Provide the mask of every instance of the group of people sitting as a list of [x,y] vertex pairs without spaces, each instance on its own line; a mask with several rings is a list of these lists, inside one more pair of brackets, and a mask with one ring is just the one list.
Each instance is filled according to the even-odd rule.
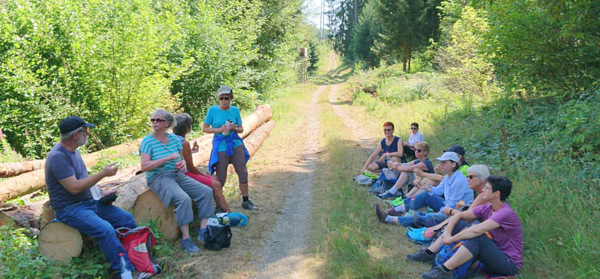
[[[427,272],[421,274],[422,278],[453,278],[453,271],[470,260],[477,259],[483,272],[495,276],[513,276],[519,273],[522,266],[523,241],[522,226],[519,218],[507,201],[512,189],[512,183],[507,177],[491,175],[487,166],[479,164],[471,166],[465,159],[465,149],[459,145],[453,145],[435,160],[440,163],[434,167],[428,156],[430,149],[422,134],[418,133],[418,123],[411,123],[412,133],[408,143],[403,143],[401,139],[393,134],[394,126],[390,121],[383,124],[385,137],[365,163],[363,171],[381,171],[381,176],[396,183],[383,193],[376,194],[377,198],[388,201],[391,206],[388,210],[382,210],[378,203],[374,204],[375,214],[380,222],[408,227],[429,227],[423,234],[434,241],[426,248],[406,256],[409,261],[432,263],[443,244],[463,243],[454,255],[440,265],[435,265]],[[414,153],[414,160],[406,162],[407,149]],[[410,141],[418,136],[416,143]]]
[[[243,199],[241,207],[248,210],[258,209],[249,198],[247,163],[249,154],[238,134],[244,131],[239,109],[231,105],[233,97],[233,90],[227,86],[221,86],[216,93],[220,104],[209,108],[203,124],[203,132],[214,134],[209,164],[210,174],[205,174],[196,167],[191,155],[199,148],[190,144],[184,137],[191,131],[193,122],[191,116],[185,113],[174,115],[164,110],[157,109],[149,116],[153,131],[143,139],[139,149],[141,157],[141,168],[145,173],[148,186],[161,200],[166,208],[174,204],[177,223],[182,234],[181,247],[186,253],[194,254],[201,251],[190,236],[189,227],[194,218],[193,205],[197,210],[196,218],[200,220],[200,227],[197,238],[198,242],[203,243],[208,220],[215,212],[214,199],[217,212],[231,212],[221,190],[225,183],[228,165],[233,164],[239,180],[239,189]],[[56,214],[56,219],[98,240],[100,248],[110,263],[112,269],[116,271],[121,269],[120,253],[122,254],[127,270],[136,271],[115,233],[115,228],[124,227],[133,228],[137,225],[131,214],[111,204],[101,202],[103,197],[114,195],[116,191],[101,191],[96,184],[105,177],[115,175],[118,170],[118,164],[109,164],[99,172],[90,176],[77,148],[86,144],[90,130],[96,126],[76,116],[69,116],[59,123],[60,135],[60,142],[56,144],[48,154],[45,166],[45,177],[51,205]],[[210,176],[216,172],[216,179]],[[173,133],[168,132],[172,127]]]

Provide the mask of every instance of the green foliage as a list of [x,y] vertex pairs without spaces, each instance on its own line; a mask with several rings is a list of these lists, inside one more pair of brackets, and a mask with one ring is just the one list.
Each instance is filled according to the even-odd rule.
[[9,279],[14,278],[95,278],[105,278],[108,274],[108,264],[104,263],[104,258],[102,254],[99,250],[94,250],[98,253],[92,254],[88,253],[79,258],[74,259],[72,263],[64,263],[46,259],[41,256],[37,249],[37,242],[33,239],[25,234],[25,229],[19,228],[15,228],[10,225],[2,225],[0,229],[0,277]]
[[145,135],[148,114],[156,108],[189,112],[196,119],[202,118],[209,105],[217,102],[214,93],[221,84],[228,84],[236,90],[236,105],[242,108],[252,108],[260,100],[264,100],[274,86],[294,81],[294,62],[300,42],[310,34],[302,26],[301,0],[275,1],[270,0],[256,1],[241,0],[231,1],[202,0],[144,1],[137,0],[76,2],[53,0],[46,1],[8,0],[0,4],[0,117],[0,125],[9,144],[20,153],[31,158],[44,156],[58,138],[57,123],[66,116],[77,115],[96,125],[88,147],[93,151]]
[[562,1],[558,0],[538,1],[496,0],[489,7],[489,19],[490,29],[488,41],[489,48],[488,52],[494,54],[494,63],[500,79],[517,96],[528,97],[549,97],[555,100],[578,98],[582,92],[597,89],[600,75],[600,25],[598,21],[600,14],[600,2],[591,0],[575,1]]
[[4,135],[1,129],[0,130],[0,163],[16,162],[22,160],[22,156],[15,151],[4,137]]

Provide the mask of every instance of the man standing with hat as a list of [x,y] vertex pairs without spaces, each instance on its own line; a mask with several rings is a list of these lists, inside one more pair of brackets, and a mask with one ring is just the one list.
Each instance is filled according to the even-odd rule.
[[88,175],[86,167],[77,149],[87,143],[89,129],[95,127],[93,123],[88,123],[78,116],[70,116],[61,121],[59,125],[60,133],[60,142],[56,144],[48,154],[45,165],[45,179],[51,205],[55,213],[57,220],[75,228],[81,232],[97,239],[100,248],[110,263],[112,270],[120,270],[119,254],[123,253],[129,271],[135,270],[115,233],[115,228],[122,227],[134,228],[137,226],[131,214],[115,206],[101,204],[93,197],[91,189],[104,177],[116,175],[119,167],[115,164],[110,164],[106,166],[99,172],[91,176]]

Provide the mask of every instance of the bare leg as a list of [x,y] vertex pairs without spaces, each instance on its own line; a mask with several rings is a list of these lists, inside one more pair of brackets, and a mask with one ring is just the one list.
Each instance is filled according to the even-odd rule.
[[367,168],[368,170],[373,172],[378,171],[380,170],[378,165],[374,162],[373,162],[371,163],[367,166]]
[[189,224],[184,225],[180,226],[180,228],[182,235],[182,239],[186,239],[190,237],[189,232]]
[[200,228],[202,229],[206,228],[207,224],[208,218],[204,218],[206,219],[202,219],[200,223]]
[[212,180],[212,182],[210,186],[212,188],[213,192],[213,196],[216,202],[218,207],[228,212],[231,212],[225,199],[223,195],[221,183],[216,180]]
[[406,183],[408,179],[408,177],[405,172],[401,172],[401,173],[398,179],[394,185],[393,188],[397,189],[396,190],[396,191],[403,187]]

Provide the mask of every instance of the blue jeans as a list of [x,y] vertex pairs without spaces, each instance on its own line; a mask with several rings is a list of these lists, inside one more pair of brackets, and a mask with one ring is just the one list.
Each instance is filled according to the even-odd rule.
[[428,206],[432,208],[434,212],[438,212],[444,205],[444,199],[439,196],[435,195],[431,195],[425,191],[415,196],[414,203],[411,202],[411,198],[404,199],[404,205],[407,211],[410,209],[417,210],[423,207]]
[[119,253],[123,253],[124,258],[127,263],[129,270],[135,270],[135,268],[131,263],[126,252],[120,242],[115,232],[115,228],[123,227],[132,228],[137,227],[132,215],[120,208],[110,205],[102,205],[91,199],[66,206],[62,209],[56,212],[56,219],[66,224],[75,228],[81,232],[97,239],[101,250],[109,262],[112,270],[120,270]]

